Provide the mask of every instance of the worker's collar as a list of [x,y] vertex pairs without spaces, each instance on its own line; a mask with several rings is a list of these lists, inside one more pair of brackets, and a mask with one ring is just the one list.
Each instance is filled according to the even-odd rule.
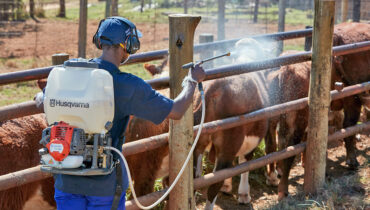
[[111,73],[120,73],[120,71],[118,67],[114,64],[108,61],[104,60],[100,58],[94,58],[93,61],[99,64],[99,68],[104,69],[110,72]]

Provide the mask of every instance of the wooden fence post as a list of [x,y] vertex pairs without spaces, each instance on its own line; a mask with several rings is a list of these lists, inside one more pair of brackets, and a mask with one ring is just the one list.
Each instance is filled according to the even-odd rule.
[[105,18],[112,16],[111,15],[111,0],[106,0],[105,14]]
[[304,191],[308,194],[315,194],[323,187],[325,180],[326,157],[328,136],[328,115],[330,103],[330,88],[332,60],[332,42],[334,22],[335,0],[315,0],[315,12],[313,36],[312,71],[311,69],[309,96],[309,113],[307,145],[305,160]]
[[[204,33],[199,35],[199,42],[200,44],[205,43],[213,42],[214,40],[214,35],[212,34]],[[205,50],[200,53],[200,60],[203,60],[207,58],[213,57],[214,53],[214,51],[212,50]],[[213,67],[213,63],[211,60],[210,62],[204,63],[202,66],[206,69],[212,68]]]
[[184,14],[187,14],[188,12],[188,0],[184,0]]
[[[278,19],[278,32],[284,32],[285,30],[285,24],[286,6],[286,0],[279,0],[279,4]],[[284,43],[282,40],[278,42],[277,55],[277,56],[281,54],[283,51]]]
[[353,22],[360,22],[361,16],[361,0],[353,0],[353,12],[352,16]]
[[342,0],[341,5],[341,18],[342,20],[340,21],[345,22],[347,21],[348,7],[348,0]]
[[[182,69],[181,66],[186,63],[193,61],[193,43],[195,30],[201,18],[200,16],[184,15],[169,15],[169,24],[170,28],[169,37],[170,73],[170,95],[173,100],[182,90],[181,84],[184,77],[188,74],[187,70]],[[170,120],[169,144],[170,152],[170,167],[169,174],[170,182],[171,184],[178,174],[190,150],[193,140],[193,110],[191,105],[181,120]],[[181,178],[170,194],[169,199],[169,209],[195,209],[195,204],[193,196],[193,161],[191,159]]]
[[225,0],[218,0],[218,12],[217,29],[217,40],[224,40],[225,38]]
[[69,54],[64,53],[60,53],[58,54],[53,54],[52,57],[52,65],[57,65],[64,64],[64,60],[65,61],[69,60]]
[[79,29],[78,48],[78,57],[86,58],[86,45],[87,27],[87,0],[80,0],[80,4]]
[[255,0],[254,12],[253,19],[253,23],[257,23],[258,21],[258,12],[259,4],[259,0]]
[[112,0],[112,4],[111,8],[112,6],[112,11],[111,12],[112,16],[118,16],[118,0]]

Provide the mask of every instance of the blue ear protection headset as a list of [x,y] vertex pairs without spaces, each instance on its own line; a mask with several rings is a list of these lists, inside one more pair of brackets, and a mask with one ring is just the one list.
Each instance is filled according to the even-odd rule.
[[[129,54],[133,54],[137,52],[140,48],[140,43],[136,27],[132,22],[124,18],[120,17],[111,17],[107,18],[108,19],[116,19],[120,21],[124,24],[130,27],[130,33],[126,39],[124,44],[125,48],[125,51]],[[112,41],[105,37],[98,37],[98,32],[101,25],[101,24],[107,19],[104,19],[100,21],[98,28],[94,36],[93,37],[93,42],[98,49],[102,49],[100,39],[103,39],[109,41],[113,44],[114,44]],[[122,34],[123,37],[126,34]]]

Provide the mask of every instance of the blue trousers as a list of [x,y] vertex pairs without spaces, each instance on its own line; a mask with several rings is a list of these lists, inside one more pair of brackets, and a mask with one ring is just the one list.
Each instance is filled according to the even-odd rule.
[[[66,193],[55,189],[55,195],[54,197],[57,204],[57,209],[60,210],[110,210],[112,205],[113,200],[113,196],[88,196],[76,194]],[[121,196],[118,208],[118,210],[125,210],[125,193],[123,192]]]

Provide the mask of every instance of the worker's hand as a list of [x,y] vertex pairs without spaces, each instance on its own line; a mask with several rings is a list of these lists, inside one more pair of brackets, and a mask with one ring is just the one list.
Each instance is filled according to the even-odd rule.
[[200,66],[200,64],[198,64],[194,65],[189,72],[189,76],[191,76],[191,78],[198,82],[198,83],[203,81],[204,80],[206,75],[204,70],[203,67]]

